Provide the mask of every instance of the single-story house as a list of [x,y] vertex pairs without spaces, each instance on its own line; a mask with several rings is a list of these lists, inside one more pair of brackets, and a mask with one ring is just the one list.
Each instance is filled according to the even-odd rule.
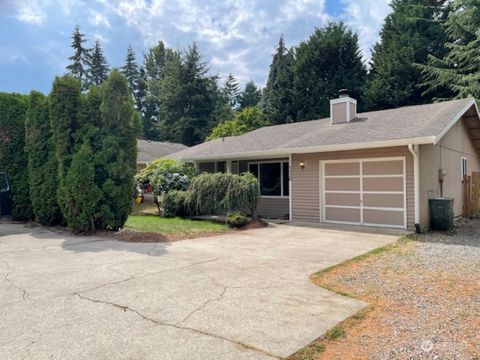
[[164,142],[160,142],[148,140],[137,140],[137,147],[138,151],[137,156],[137,167],[136,165],[137,172],[145,168],[152,161],[163,157],[170,154],[189,148],[182,144],[176,143]]
[[478,108],[474,99],[470,98],[357,114],[357,101],[344,93],[338,98],[330,101],[330,118],[265,127],[243,135],[216,139],[175,153],[173,157],[179,160],[195,162],[200,171],[240,173],[250,171],[259,178],[261,197],[257,211],[262,217],[283,218],[298,222],[350,224],[387,227],[415,230],[428,228],[429,224],[428,198],[439,196],[455,198],[454,215],[461,216],[463,206],[462,176],[480,170],[480,124]]

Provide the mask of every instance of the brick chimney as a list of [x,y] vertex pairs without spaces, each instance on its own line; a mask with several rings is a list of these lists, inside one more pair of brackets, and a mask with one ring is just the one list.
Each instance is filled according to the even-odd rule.
[[355,118],[357,114],[357,102],[354,98],[349,97],[347,89],[341,89],[339,92],[339,98],[330,100],[330,106],[331,124],[336,124],[349,122]]

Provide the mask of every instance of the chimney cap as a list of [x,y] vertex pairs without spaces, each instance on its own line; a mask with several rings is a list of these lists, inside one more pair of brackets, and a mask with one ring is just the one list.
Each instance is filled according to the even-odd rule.
[[347,89],[343,88],[345,89],[340,89],[338,93],[340,98],[347,97],[349,96],[348,89]]

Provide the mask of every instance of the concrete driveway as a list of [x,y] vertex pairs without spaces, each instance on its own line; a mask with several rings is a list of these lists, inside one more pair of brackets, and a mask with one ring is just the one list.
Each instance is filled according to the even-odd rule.
[[328,229],[275,225],[266,228],[173,243],[135,244],[93,237],[80,237],[12,224],[0,223],[0,359],[268,359],[285,357],[311,342],[337,323],[364,307],[364,303],[337,295],[313,285],[308,279],[312,273],[398,239],[399,235],[372,234]]

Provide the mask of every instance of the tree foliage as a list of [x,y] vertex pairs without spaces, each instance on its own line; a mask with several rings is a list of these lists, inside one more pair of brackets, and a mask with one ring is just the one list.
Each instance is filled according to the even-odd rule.
[[110,71],[108,63],[106,58],[101,47],[100,41],[97,39],[95,42],[94,48],[90,51],[88,58],[88,67],[86,77],[86,86],[87,88],[93,85],[99,85],[103,83],[107,78]]
[[366,69],[361,56],[357,35],[347,28],[342,22],[330,24],[322,28],[317,28],[309,39],[299,45],[296,50],[295,73],[295,101],[297,113],[297,120],[310,120],[330,116],[329,100],[336,97],[340,89],[347,88],[351,96],[359,100],[359,106],[361,107],[362,91],[366,77]]
[[426,89],[425,94],[431,96],[440,90],[447,88],[452,92],[454,97],[461,98],[473,95],[476,99],[480,98],[480,34],[479,30],[480,26],[480,4],[478,0],[454,0],[451,4],[451,10],[446,21],[445,25],[448,41],[445,45],[447,52],[442,58],[434,53],[429,54],[428,66],[418,66],[423,73],[426,79]]
[[74,54],[70,57],[68,59],[71,63],[66,67],[69,72],[69,74],[76,78],[83,84],[86,80],[87,72],[89,61],[90,49],[84,46],[87,41],[84,34],[80,32],[79,26],[77,25],[74,30],[71,37],[72,41],[71,46],[74,52]]
[[279,41],[275,55],[273,57],[266,86],[264,90],[261,105],[262,110],[268,119],[274,124],[280,124],[295,121],[296,115],[296,111],[294,83],[294,69],[295,59],[293,49],[288,50],[285,45],[283,35]]
[[270,125],[270,123],[265,118],[259,107],[249,107],[236,113],[233,119],[222,122],[212,129],[211,133],[206,139],[207,141],[222,137],[234,136],[238,136],[262,127]]
[[237,81],[234,76],[230,73],[227,78],[224,85],[223,90],[224,93],[226,97],[231,108],[233,109],[237,108],[239,99],[240,91],[240,87]]
[[0,171],[6,171],[10,179],[12,191],[12,218],[16,220],[31,220],[33,215],[31,206],[27,165],[27,155],[25,151],[25,128],[24,123],[27,104],[27,97],[19,94],[14,94],[0,93]]
[[251,80],[246,83],[244,89],[239,96],[239,101],[240,109],[242,110],[248,107],[252,107],[258,105],[261,99],[262,95],[262,94],[261,90],[257,87],[253,81],[254,80]]
[[28,175],[31,201],[35,220],[41,224],[49,226],[61,223],[61,214],[58,206],[56,193],[58,184],[57,177],[57,163],[50,125],[48,106],[48,99],[42,94],[33,90],[29,96],[25,124],[26,133],[25,142],[25,149],[28,155]]
[[445,53],[444,44],[446,40],[445,32],[442,25],[442,21],[445,16],[445,0],[395,0],[391,3],[392,11],[386,18],[380,34],[380,41],[374,46],[372,55],[371,68],[366,88],[365,99],[366,105],[369,110],[376,110],[395,107],[420,104],[431,101],[433,97],[441,96],[445,91],[445,87],[438,87],[427,96],[422,95],[423,89],[419,86],[422,81],[422,73],[414,64],[426,64],[428,55],[440,57]]

